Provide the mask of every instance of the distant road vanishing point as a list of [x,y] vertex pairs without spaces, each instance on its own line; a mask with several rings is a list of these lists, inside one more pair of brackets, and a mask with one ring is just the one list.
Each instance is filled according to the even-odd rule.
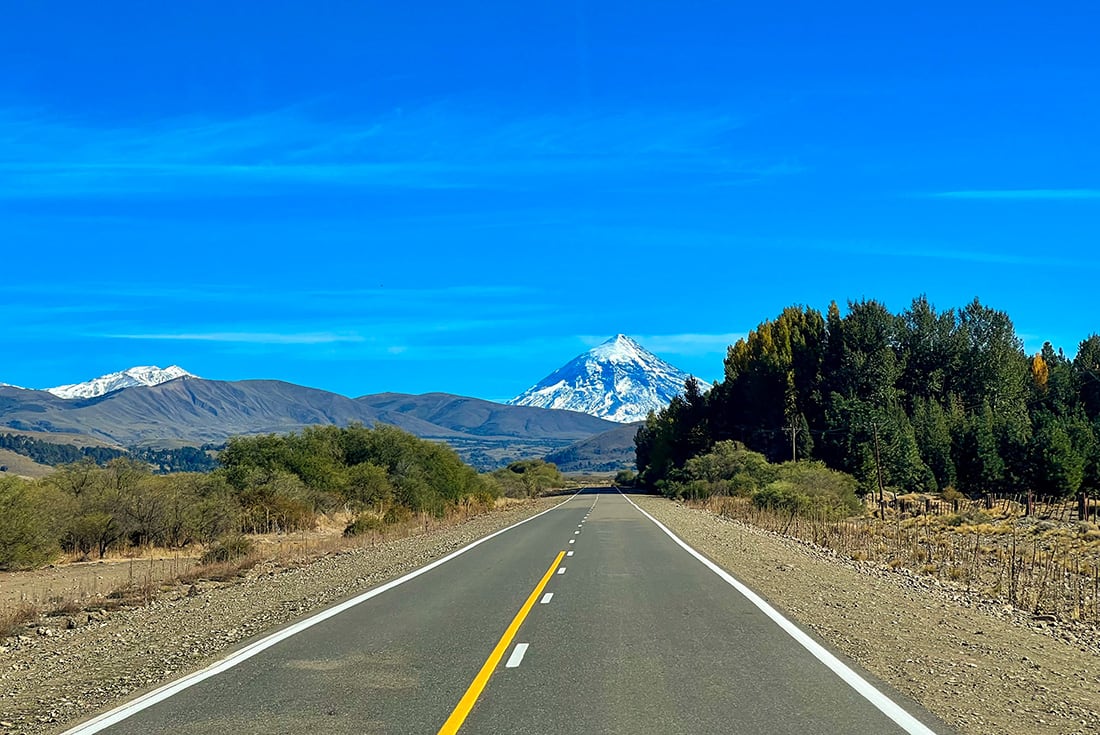
[[732,733],[780,735],[946,735],[952,731],[928,713],[835,654],[680,540],[617,490],[592,489],[576,494],[550,510],[479,541],[425,567],[253,641],[214,664],[75,727],[68,733],[235,733],[564,733]]

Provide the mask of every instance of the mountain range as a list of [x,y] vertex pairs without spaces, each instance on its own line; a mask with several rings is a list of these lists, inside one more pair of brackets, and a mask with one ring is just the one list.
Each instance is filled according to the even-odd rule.
[[170,448],[222,442],[234,435],[298,431],[316,424],[346,425],[353,422],[392,424],[421,437],[449,442],[468,461],[480,468],[496,467],[521,458],[543,455],[618,426],[613,423],[582,413],[526,407],[513,407],[473,398],[434,393],[417,396],[390,393],[351,398],[312,388],[271,380],[221,381],[182,377],[155,386],[134,386],[91,398],[63,399],[47,391],[0,387],[0,426],[17,432],[63,435],[68,442],[79,436],[97,444]]
[[291,432],[320,424],[379,423],[393,425],[421,437],[447,442],[468,462],[481,469],[491,469],[524,458],[548,456],[566,471],[607,471],[633,466],[635,425],[627,424],[663,407],[682,387],[687,375],[664,362],[625,335],[618,335],[560,368],[524,394],[506,404],[441,393],[417,395],[386,393],[351,398],[330,392],[274,380],[217,381],[200,378],[174,365],[164,369],[154,366],[135,367],[82,383],[34,391],[0,383],[0,430],[57,437],[51,441],[127,447],[171,448],[219,443],[235,435]]

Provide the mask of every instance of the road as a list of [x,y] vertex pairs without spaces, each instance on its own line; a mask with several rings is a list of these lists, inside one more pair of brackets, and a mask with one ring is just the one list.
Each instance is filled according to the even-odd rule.
[[318,622],[309,620],[282,631],[283,640],[261,642],[209,673],[150,696],[139,705],[70,731],[76,733],[347,733],[722,733],[816,735],[950,732],[947,727],[850,664],[838,660],[777,613],[769,613],[678,542],[616,490],[589,490],[426,571]]

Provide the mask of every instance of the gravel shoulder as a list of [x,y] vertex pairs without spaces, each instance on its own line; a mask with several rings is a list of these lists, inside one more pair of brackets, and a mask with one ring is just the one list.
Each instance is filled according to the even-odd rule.
[[1100,643],[1095,630],[1038,618],[950,587],[884,567],[843,559],[824,550],[698,509],[651,496],[633,496],[635,502],[686,541],[763,596],[789,616],[877,676],[920,703],[965,735],[1095,734],[1100,731]]
[[514,503],[457,525],[285,566],[266,561],[249,570],[243,578],[229,582],[204,582],[163,592],[147,605],[80,618],[78,627],[70,629],[63,624],[35,629],[0,643],[0,732],[4,735],[34,735],[62,732],[68,727],[135,694],[202,667],[251,638],[412,570],[494,532],[563,502],[563,496]]

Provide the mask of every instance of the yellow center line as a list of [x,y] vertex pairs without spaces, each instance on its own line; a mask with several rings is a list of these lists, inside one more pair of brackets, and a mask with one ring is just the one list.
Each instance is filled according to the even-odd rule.
[[453,735],[458,732],[487,683],[496,667],[543,590],[553,576],[565,553],[563,550],[557,556],[545,574],[522,606],[455,708],[439,731],[439,735]]

